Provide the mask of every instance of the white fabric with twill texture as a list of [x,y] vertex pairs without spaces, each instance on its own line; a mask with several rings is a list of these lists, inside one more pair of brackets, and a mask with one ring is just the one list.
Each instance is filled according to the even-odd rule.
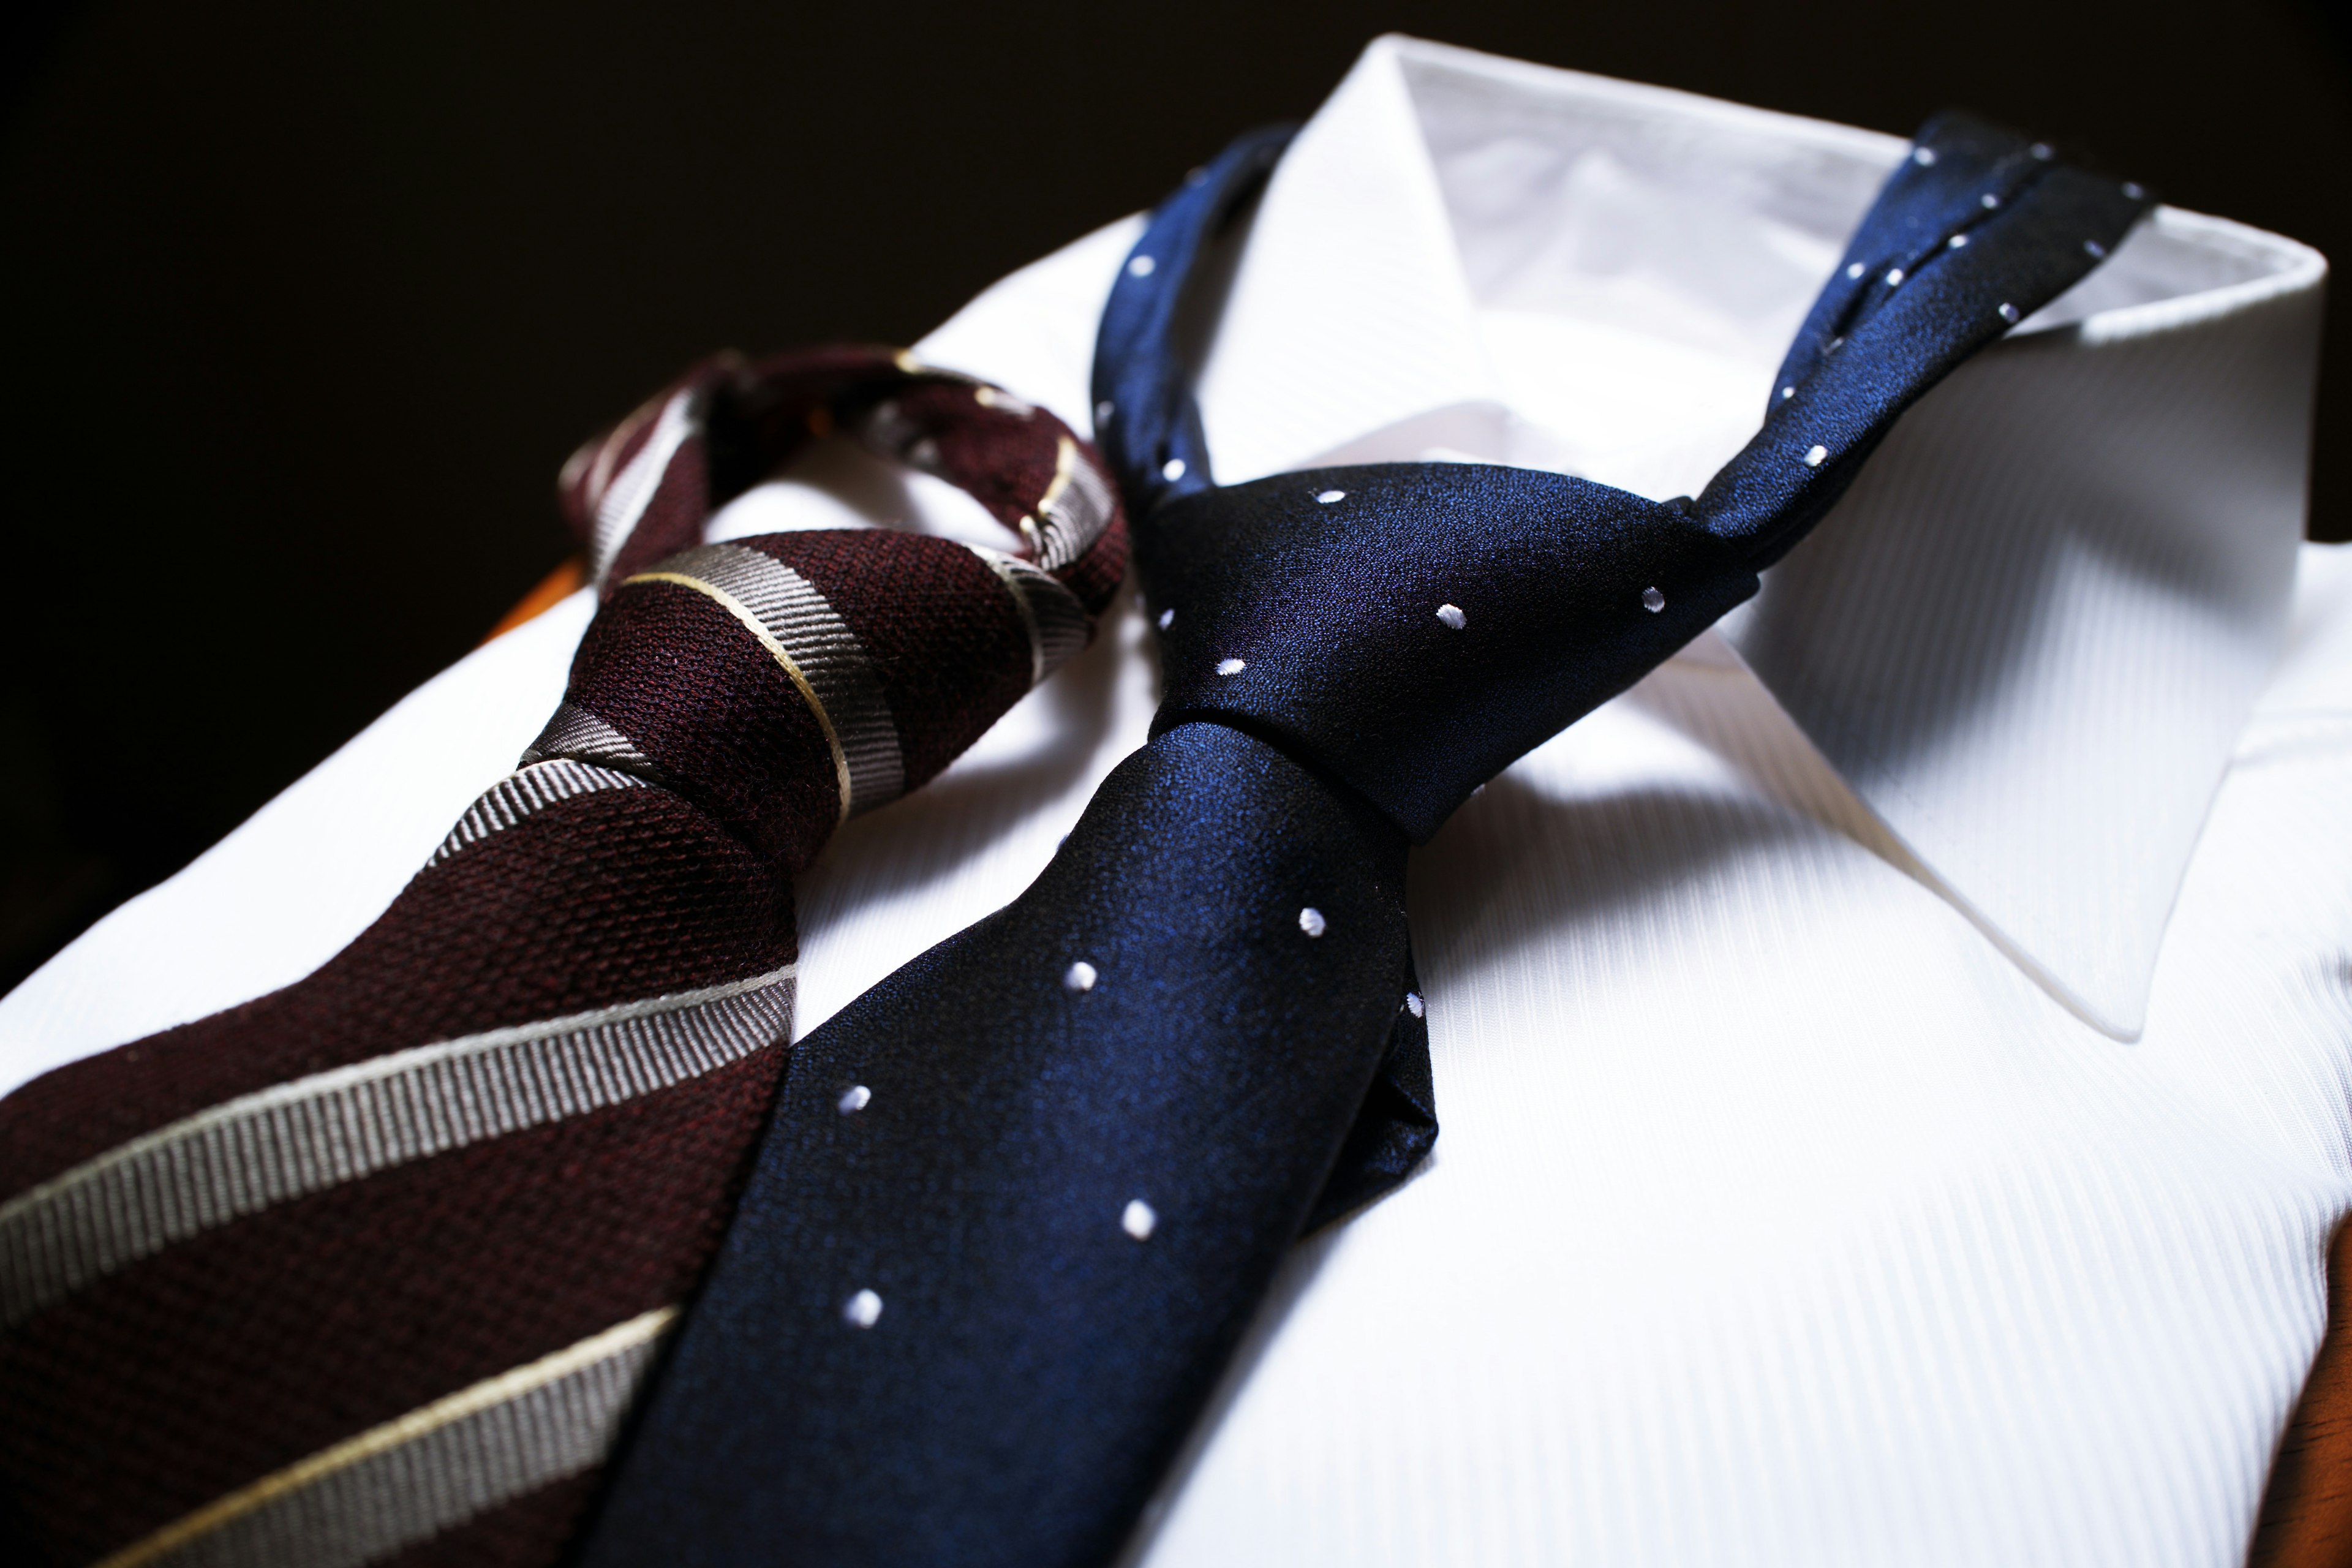
[[[2352,1192],[2352,552],[2299,544],[2323,263],[2295,244],[2164,208],[2082,286],[1957,374],[1903,420],[1848,499],[1723,627],[1496,781],[1413,860],[1410,895],[1444,1131],[1432,1163],[1397,1194],[1302,1245],[1130,1555],[1145,1563],[2227,1563],[2242,1558],[2271,1456],[2324,1327],[2324,1247]],[[1903,143],[1896,139],[1397,39],[1379,40],[1299,139],[1228,261],[1232,288],[1201,368],[1202,411],[1222,479],[1333,460],[1449,458],[1553,467],[1658,496],[1695,490],[1753,431],[1795,323]],[[579,595],[425,686],[183,873],[105,920],[0,1004],[0,1085],[297,980],[359,931],[545,721],[591,606]],[[1144,628],[1124,600],[1099,640],[929,787],[846,828],[802,886],[801,1030],[1024,887],[1150,718],[1154,678]],[[1139,228],[1128,219],[1004,279],[918,347],[921,358],[995,379],[1086,428],[1094,317]],[[713,534],[898,521],[1002,542],[968,499],[833,445],[727,509]]]

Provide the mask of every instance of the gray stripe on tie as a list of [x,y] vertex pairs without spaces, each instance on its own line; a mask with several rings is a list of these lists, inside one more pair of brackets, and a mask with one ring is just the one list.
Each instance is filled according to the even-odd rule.
[[471,805],[427,862],[428,868],[439,865],[470,845],[513,826],[533,813],[558,801],[607,790],[644,787],[644,781],[631,774],[562,758],[530,763],[491,787]]
[[467,1387],[306,1458],[207,1505],[100,1561],[98,1568],[361,1568],[604,1461],[677,1309],[666,1306],[638,1316],[545,1357]]
[[568,700],[561,704],[548,724],[521,756],[519,766],[561,757],[634,773],[649,782],[660,782],[656,769],[635,742],[596,714]]
[[597,502],[593,518],[591,554],[594,576],[600,583],[608,573],[652,501],[680,447],[698,431],[694,392],[686,389],[674,395],[662,407],[646,444],[611,480]]
[[1066,435],[1059,439],[1055,474],[1034,510],[1038,534],[1035,543],[1035,565],[1049,574],[1066,567],[1091,548],[1107,528],[1113,513],[1113,494],[1109,482]]
[[713,1071],[786,1037],[791,1023],[795,965],[743,980],[429,1044],[272,1086],[184,1118],[81,1163],[0,1205],[0,1328],[10,1327],[96,1279],[178,1242],[270,1206],[434,1154],[633,1100]]
[[850,781],[849,815],[866,811],[897,799],[904,791],[903,762],[897,724],[868,654],[832,605],[816,588],[793,569],[757,551],[730,543],[688,550],[659,563],[652,571],[694,577],[721,591],[749,610],[798,668],[821,706],[842,751]]
[[1032,649],[1032,687],[1040,683],[1087,646],[1091,635],[1090,621],[1074,594],[1057,579],[1014,556],[976,545],[966,546],[994,572],[1005,587],[1023,621]]

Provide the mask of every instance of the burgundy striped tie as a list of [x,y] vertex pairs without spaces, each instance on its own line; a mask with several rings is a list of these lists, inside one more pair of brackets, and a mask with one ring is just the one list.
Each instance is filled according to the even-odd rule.
[[[790,883],[845,819],[926,782],[1086,640],[1125,568],[1126,532],[1097,458],[1055,418],[994,388],[868,349],[706,364],[573,458],[562,489],[604,593],[558,713],[513,773],[485,794],[382,917],[318,973],[279,993],[48,1073],[0,1103],[0,1539],[48,1563],[542,1563],[562,1544],[644,1369],[716,1246],[786,1058],[797,948]],[[706,517],[832,428],[965,489],[1023,538],[1018,554],[887,531],[797,531],[702,546]]]

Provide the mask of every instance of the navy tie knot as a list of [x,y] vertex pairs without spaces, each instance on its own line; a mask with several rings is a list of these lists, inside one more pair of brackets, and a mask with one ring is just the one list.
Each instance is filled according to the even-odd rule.
[[2064,165],[2050,147],[1958,113],[1931,121],[1864,218],[1777,375],[1760,430],[1694,500],[1656,501],[1573,477],[1490,465],[1420,463],[1307,470],[1219,488],[1175,331],[1202,254],[1263,187],[1292,132],[1280,127],[1242,137],[1159,207],[1110,291],[1094,369],[1098,426],[1136,520],[1136,555],[1162,637],[1164,699],[1154,732],[1204,720],[1251,732],[1365,798],[1413,841],[1425,842],[1478,784],[1636,679],[1758,589],[1758,577],[1834,505],[1895,418],[1952,369],[2071,286],[2118,246],[2150,202],[2145,189]]
[[1702,526],[1684,502],[1660,503],[1570,476],[1482,464],[1387,464],[1294,472],[1168,500],[1138,539],[1138,559],[1161,632],[1163,697],[1154,732],[1205,719],[1256,734],[1361,795],[1414,842],[1425,842],[1476,787],[1529,749],[1626,688],[1758,588],[1741,551]]

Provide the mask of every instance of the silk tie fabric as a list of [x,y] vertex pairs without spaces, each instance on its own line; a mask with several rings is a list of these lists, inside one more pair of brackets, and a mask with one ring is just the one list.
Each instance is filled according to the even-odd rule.
[[1286,132],[1246,137],[1157,209],[1109,296],[1096,356],[1097,425],[1135,519],[1138,561],[1160,635],[1163,698],[1150,742],[1113,772],[1041,879],[1008,908],[908,963],[799,1046],[742,1206],[589,1534],[586,1563],[1089,1564],[1120,1551],[1290,1244],[1322,1214],[1331,1181],[1393,1116],[1400,1019],[1419,1026],[1403,910],[1406,856],[1486,779],[1657,664],[1737,604],[1840,495],[1895,418],[1957,363],[2087,273],[2146,209],[2146,193],[2062,164],[2048,147],[1954,116],[1931,123],[1878,198],[1787,357],[1759,433],[1698,498],[1658,502],[1566,476],[1469,463],[1328,468],[1218,488],[1177,346],[1201,253],[1279,157]]
[[[550,1561],[565,1538],[635,1384],[717,1241],[786,1058],[797,953],[791,885],[844,819],[923,784],[1075,650],[1125,572],[1125,524],[1099,460],[1055,418],[990,386],[852,348],[703,366],[573,458],[560,489],[604,595],[558,712],[514,774],[486,792],[381,919],[319,972],[285,991],[47,1074],[0,1104],[0,1529],[13,1562],[323,1565],[402,1561],[517,1564]],[[892,531],[796,531],[703,546],[704,520],[816,434],[834,429],[966,489],[1012,531],[1003,552]]]

